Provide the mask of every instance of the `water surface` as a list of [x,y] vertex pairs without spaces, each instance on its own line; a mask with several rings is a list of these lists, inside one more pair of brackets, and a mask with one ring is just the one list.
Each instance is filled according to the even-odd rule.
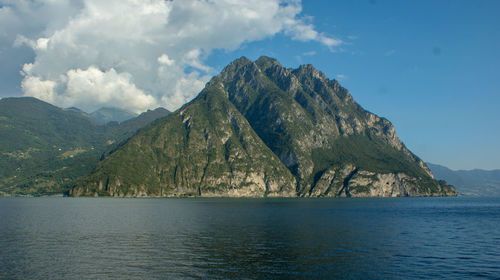
[[285,279],[294,278],[361,278],[365,279],[446,278],[453,279],[474,278],[497,279],[500,275],[500,198],[457,197],[453,198],[342,199],[154,199],[70,198],[0,198],[0,279],[146,279],[191,278]]

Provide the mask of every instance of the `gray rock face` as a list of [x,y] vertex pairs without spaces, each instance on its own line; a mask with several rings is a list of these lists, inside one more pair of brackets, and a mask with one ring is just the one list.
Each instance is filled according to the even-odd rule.
[[[365,110],[355,102],[350,93],[335,80],[330,80],[309,64],[295,69],[284,68],[274,59],[262,57],[254,62],[242,57],[234,61],[208,83],[199,96],[154,127],[135,136],[119,150],[101,163],[95,173],[74,188],[72,195],[94,195],[140,196],[145,193],[149,196],[179,196],[186,195],[209,196],[298,196],[302,197],[333,196],[357,197],[376,196],[408,196],[455,195],[454,189],[443,182],[435,181],[426,165],[405,147],[398,138],[392,125],[389,121]],[[134,164],[141,163],[139,170],[125,168],[127,160]]]
[[314,197],[392,197],[415,196],[451,196],[456,195],[454,191],[446,186],[437,185],[438,192],[424,189],[419,185],[416,179],[403,173],[378,173],[357,169],[355,166],[349,165],[339,169],[326,171],[310,190],[307,196]]
[[[298,179],[299,185],[299,195],[316,194],[313,189],[317,184],[316,179],[322,170],[318,170],[318,161],[313,155],[315,150],[331,150],[340,138],[348,138],[352,136],[362,136],[377,139],[382,145],[386,144],[395,150],[425,177],[428,176],[432,178],[432,174],[422,161],[408,150],[398,138],[392,125],[389,121],[365,110],[355,102],[349,92],[336,81],[330,79],[310,65],[304,65],[296,69],[287,69],[281,66],[278,61],[264,56],[255,62],[242,58],[231,63],[214,82],[222,83],[226,94],[230,100],[247,119],[256,132]],[[346,164],[356,165],[359,158],[346,162],[336,162],[341,165]]]

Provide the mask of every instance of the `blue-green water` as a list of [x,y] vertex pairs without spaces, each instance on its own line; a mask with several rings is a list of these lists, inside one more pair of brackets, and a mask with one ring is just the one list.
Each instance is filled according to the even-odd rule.
[[0,198],[0,279],[121,279],[222,278],[241,279],[340,278],[385,279],[446,278],[453,279],[476,278],[495,279],[500,277],[500,198],[484,198],[459,197],[453,198],[342,199],[140,199]]

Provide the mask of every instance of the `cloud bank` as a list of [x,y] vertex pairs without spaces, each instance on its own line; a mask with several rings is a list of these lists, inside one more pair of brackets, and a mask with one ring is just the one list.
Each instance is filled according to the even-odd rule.
[[106,0],[81,0],[77,1],[49,0],[18,0],[14,1],[0,1],[0,25],[7,26],[4,30],[0,30],[0,36],[14,38],[13,45],[18,47],[27,46],[35,52],[35,59],[23,65],[21,72],[24,77],[21,85],[24,95],[36,97],[63,107],[76,106],[90,112],[102,106],[115,106],[138,112],[159,106],[174,110],[194,97],[216,71],[204,62],[214,49],[234,50],[247,42],[257,41],[282,33],[294,40],[305,41],[315,41],[332,49],[340,45],[341,41],[316,31],[309,18],[301,15],[301,1],[259,0],[238,1],[234,0]]

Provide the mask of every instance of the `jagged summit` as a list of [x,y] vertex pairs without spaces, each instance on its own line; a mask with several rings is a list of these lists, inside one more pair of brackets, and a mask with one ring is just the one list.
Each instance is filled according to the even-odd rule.
[[277,66],[282,67],[278,60],[266,56],[262,56],[254,62],[256,63],[254,64],[258,65],[259,68],[265,71],[268,68],[273,66]]
[[142,131],[98,166],[94,173],[74,188],[73,195],[154,196],[180,196],[184,195],[213,196],[389,196],[444,195],[456,194],[452,188],[433,179],[432,174],[421,160],[409,151],[397,137],[393,126],[389,121],[363,109],[337,81],[329,79],[311,65],[304,65],[296,69],[285,68],[277,60],[263,56],[254,62],[244,57],[237,59],[224,68],[220,74],[212,79],[198,96],[179,110],[147,130]]

